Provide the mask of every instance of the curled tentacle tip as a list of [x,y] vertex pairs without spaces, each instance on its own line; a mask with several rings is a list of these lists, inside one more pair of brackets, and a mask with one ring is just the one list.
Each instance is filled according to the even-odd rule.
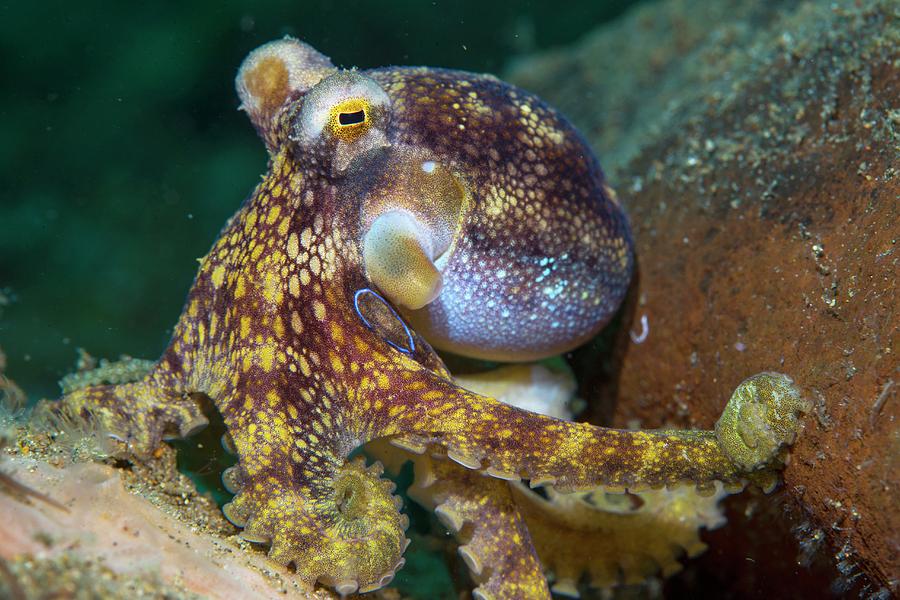
[[809,404],[801,396],[791,377],[778,373],[764,372],[746,379],[737,387],[717,423],[715,429],[718,442],[729,459],[743,471],[750,472],[766,467],[776,458],[780,450],[793,442],[800,425],[800,414],[809,411]]

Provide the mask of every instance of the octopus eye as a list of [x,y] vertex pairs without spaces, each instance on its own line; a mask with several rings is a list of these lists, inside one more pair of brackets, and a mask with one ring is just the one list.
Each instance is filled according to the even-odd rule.
[[390,112],[390,100],[384,90],[371,78],[354,71],[340,71],[323,79],[307,93],[294,128],[294,139],[306,146],[317,146],[321,144],[334,149],[333,164],[337,172],[343,171],[352,160],[370,150],[387,145],[386,131]]
[[365,134],[373,123],[369,117],[373,108],[366,98],[351,98],[340,102],[331,108],[327,128],[333,137],[346,142],[351,142]]

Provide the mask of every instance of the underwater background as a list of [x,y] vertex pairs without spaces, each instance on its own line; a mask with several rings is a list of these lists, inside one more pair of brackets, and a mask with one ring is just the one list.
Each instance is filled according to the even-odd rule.
[[[168,340],[201,257],[265,170],[267,154],[238,105],[233,83],[237,67],[249,51],[284,34],[299,37],[332,58],[337,66],[427,65],[493,73],[541,95],[573,120],[594,148],[632,221],[640,273],[613,330],[587,350],[568,357],[579,375],[590,421],[620,427],[710,427],[734,386],[751,373],[775,369],[791,375],[814,405],[775,495],[747,492],[725,502],[728,524],[701,537],[711,548],[676,577],[639,590],[618,590],[619,597],[891,597],[900,587],[900,511],[896,502],[900,460],[897,272],[900,268],[900,4],[895,0],[778,0],[771,2],[682,0],[578,2],[267,2],[11,3],[0,5],[0,341],[7,374],[34,400],[59,396],[58,379],[75,369],[81,347],[97,358],[157,357]],[[455,569],[434,517],[407,501],[417,537],[394,584],[406,598],[456,597],[468,576],[457,559]],[[179,454],[180,466],[222,503],[217,429],[179,445],[180,450],[216,447],[211,455]],[[646,318],[648,343],[634,344],[641,331]]]

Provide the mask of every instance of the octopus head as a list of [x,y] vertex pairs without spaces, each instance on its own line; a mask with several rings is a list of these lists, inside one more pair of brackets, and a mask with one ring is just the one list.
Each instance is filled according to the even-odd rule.
[[500,360],[531,360],[563,352],[589,339],[610,319],[627,289],[633,262],[628,225],[589,148],[566,120],[531,94],[491,77],[438,69],[394,67],[364,71],[337,69],[327,58],[302,42],[288,38],[265,45],[250,54],[239,71],[237,85],[242,104],[273,154],[286,149],[307,178],[319,181],[318,207],[357,244],[360,272],[433,346],[465,355]]

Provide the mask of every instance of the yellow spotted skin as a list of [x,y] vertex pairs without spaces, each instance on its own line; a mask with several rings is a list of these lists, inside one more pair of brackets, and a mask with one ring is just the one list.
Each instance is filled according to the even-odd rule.
[[[271,158],[266,176],[227,224],[202,262],[169,345],[152,370],[137,382],[80,388],[63,397],[64,406],[99,419],[138,453],[150,452],[163,438],[187,434],[205,423],[197,398],[206,394],[222,414],[240,461],[226,479],[238,493],[224,511],[249,540],[269,543],[271,558],[294,567],[303,581],[328,585],[340,593],[378,589],[401,567],[407,522],[378,467],[347,460],[352,450],[384,437],[415,451],[432,450],[473,470],[457,486],[456,508],[481,525],[476,549],[488,561],[498,548],[516,549],[515,558],[488,565],[497,575],[480,593],[491,598],[547,598],[547,586],[508,489],[483,474],[525,479],[567,490],[739,481],[747,472],[768,465],[774,451],[738,468],[718,442],[734,433],[706,431],[621,431],[562,421],[524,411],[459,388],[424,338],[404,325],[387,304],[360,304],[358,291],[372,288],[363,261],[365,199],[391,195],[370,187],[391,184],[381,171],[396,156],[415,156],[427,171],[432,160],[461,183],[468,195],[458,220],[436,219],[456,227],[443,271],[444,287],[431,313],[417,318],[431,332],[428,321],[457,310],[488,327],[495,314],[482,298],[496,290],[478,279],[480,270],[506,269],[507,291],[520,300],[514,320],[529,332],[528,315],[540,310],[547,286],[565,280],[559,326],[550,327],[577,341],[591,334],[615,309],[631,275],[632,257],[626,223],[586,146],[566,122],[538,99],[492,77],[424,68],[386,68],[363,73],[338,71],[324,57],[297,40],[284,39],[251,53],[237,77],[242,104],[267,146]],[[545,285],[533,282],[547,269],[540,256],[557,258]],[[347,102],[349,113],[331,111],[338,102]],[[334,131],[347,123],[353,134]],[[484,305],[487,317],[472,312]],[[478,511],[475,500],[492,510]],[[475,299],[466,305],[466,288]]]

